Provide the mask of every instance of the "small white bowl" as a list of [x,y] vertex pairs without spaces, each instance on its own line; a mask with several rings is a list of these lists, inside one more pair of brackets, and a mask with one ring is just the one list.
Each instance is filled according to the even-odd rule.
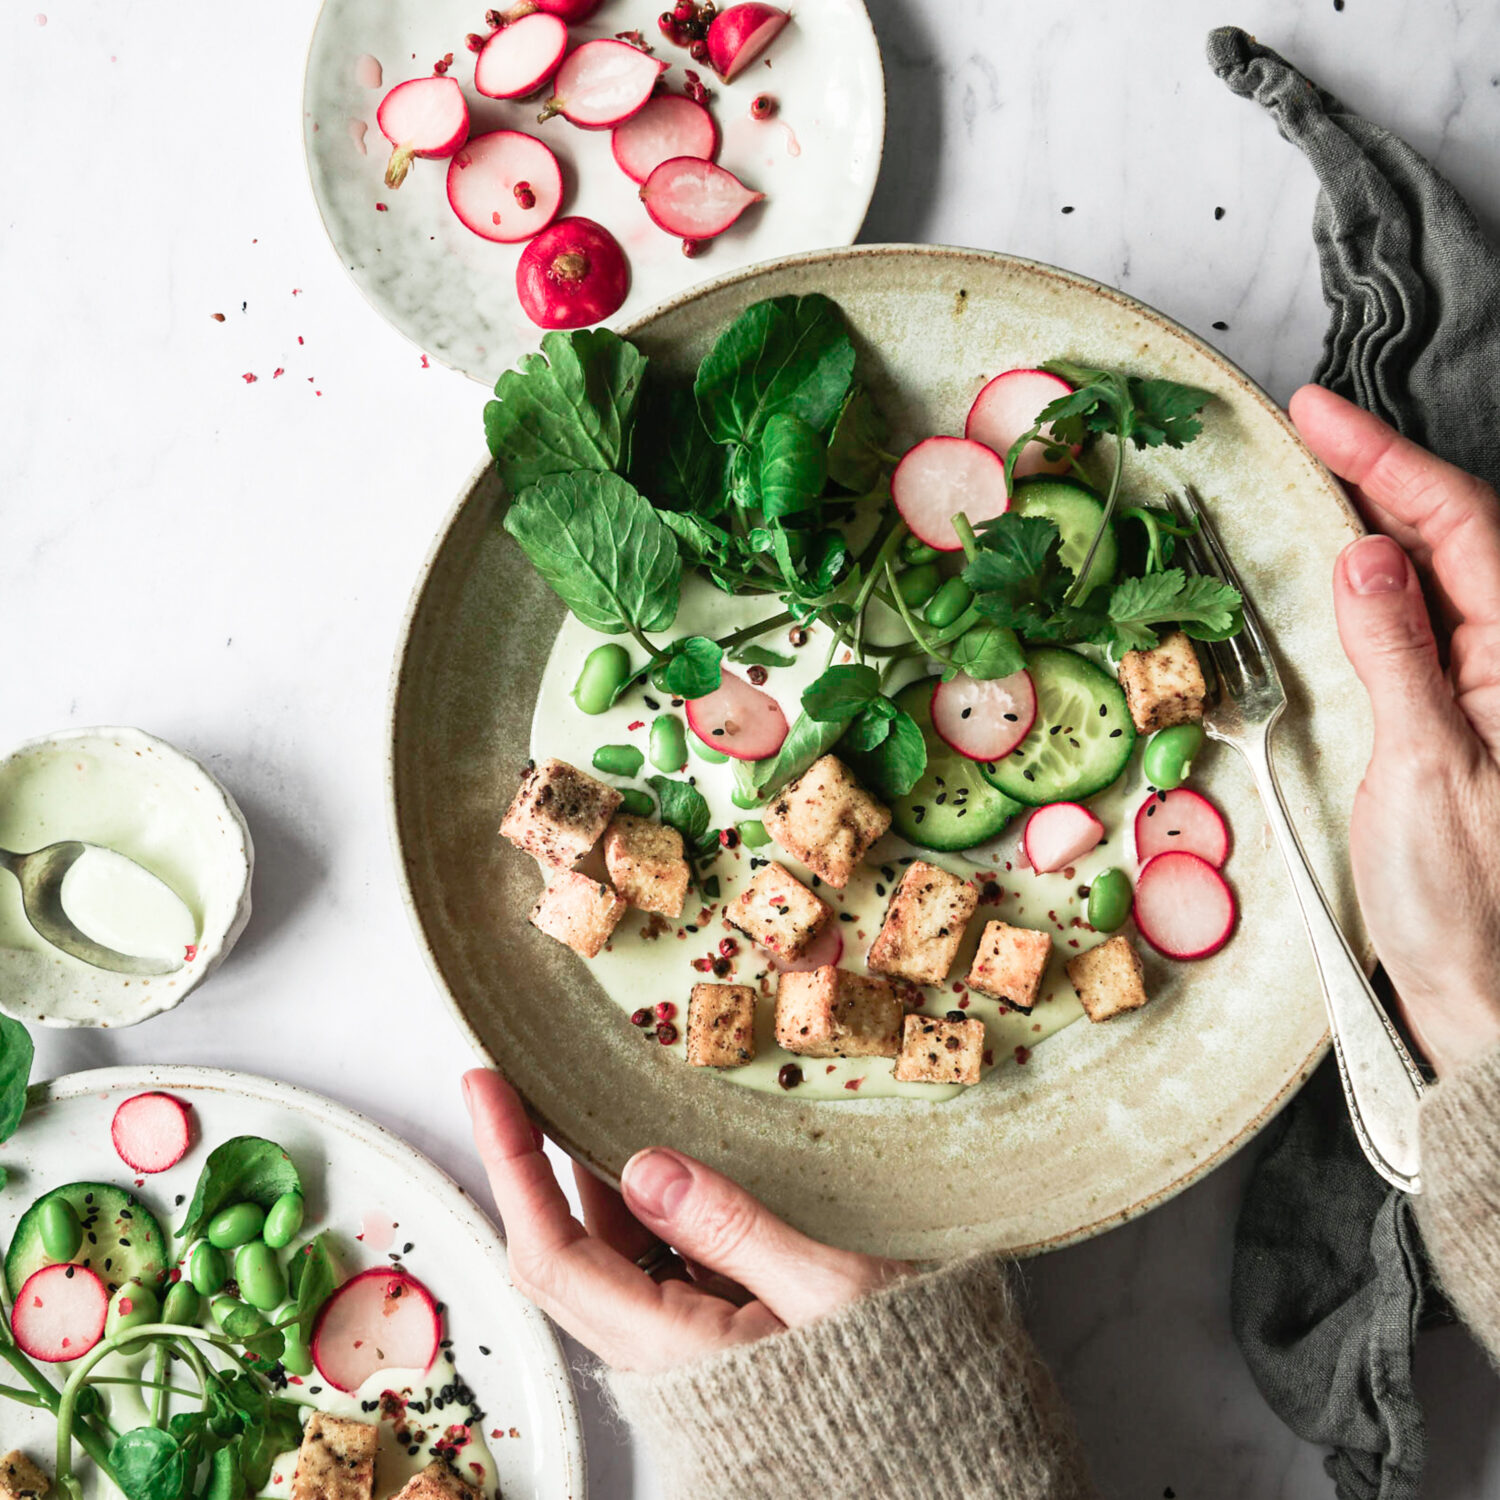
[[200,934],[192,957],[176,973],[151,979],[121,975],[94,968],[51,947],[32,931],[22,911],[18,882],[0,871],[0,1011],[25,1023],[56,1027],[124,1027],[175,1007],[219,965],[243,931],[250,915],[253,844],[243,815],[225,788],[197,761],[163,741],[134,728],[95,728],[69,731],[25,742],[0,760],[0,847],[24,853],[64,839],[78,839],[120,851],[176,889],[192,911]]

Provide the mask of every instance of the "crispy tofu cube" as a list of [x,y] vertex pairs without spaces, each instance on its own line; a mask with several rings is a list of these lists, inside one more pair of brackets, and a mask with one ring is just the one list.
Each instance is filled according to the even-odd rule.
[[779,794],[763,814],[764,826],[782,849],[836,889],[843,889],[865,853],[889,828],[892,813],[863,789],[846,766],[833,755],[825,755]]
[[624,813],[616,813],[604,836],[604,860],[614,888],[632,907],[676,919],[681,916],[691,876],[680,832],[663,824]]
[[25,1454],[19,1450],[12,1450],[0,1459],[0,1500],[39,1500],[50,1488],[50,1478]]
[[1119,1014],[1141,1008],[1149,999],[1144,987],[1142,963],[1126,936],[1116,935],[1100,945],[1085,951],[1067,963],[1066,972],[1077,993],[1091,1022],[1104,1022]]
[[595,846],[622,801],[621,792],[560,760],[550,759],[528,767],[498,831],[515,845],[547,865],[568,868]]
[[411,1478],[392,1500],[477,1500],[479,1489],[462,1478],[446,1461],[440,1459],[432,1462]]
[[943,984],[952,966],[966,926],[978,903],[978,893],[973,887],[939,867],[917,859],[908,867],[889,905],[885,921],[870,950],[867,962],[872,971],[904,978],[923,984]]
[[1052,940],[1048,933],[1012,926],[997,920],[986,924],[966,981],[970,988],[1000,1001],[1014,1011],[1029,1015],[1035,1005],[1052,949]]
[[292,1500],[371,1500],[379,1432],[374,1425],[313,1411],[305,1427],[292,1484]]
[[547,935],[565,944],[584,957],[592,958],[598,954],[627,910],[627,902],[613,889],[577,871],[561,870],[555,872],[530,915],[530,922]]
[[973,1085],[979,1083],[985,1047],[984,1023],[977,1017],[953,1021],[917,1014],[905,1016],[902,1040],[893,1075],[900,1082]]
[[686,1057],[690,1065],[701,1067],[724,1068],[741,1066],[753,1060],[756,1054],[755,1019],[757,992],[753,986],[739,984],[698,983],[693,986],[688,1004],[686,1036]]
[[867,1056],[896,1057],[904,1008],[890,984],[883,979],[854,973],[828,965],[812,971],[782,973],[776,997],[776,1034],[778,1043],[789,1052],[819,1058]]
[[1134,724],[1139,732],[1145,734],[1202,717],[1207,689],[1203,673],[1191,640],[1179,630],[1163,638],[1155,650],[1126,652],[1119,665],[1119,678]]
[[812,940],[831,918],[831,908],[780,865],[768,863],[724,910],[724,918],[759,945],[784,958],[795,959],[804,953]]

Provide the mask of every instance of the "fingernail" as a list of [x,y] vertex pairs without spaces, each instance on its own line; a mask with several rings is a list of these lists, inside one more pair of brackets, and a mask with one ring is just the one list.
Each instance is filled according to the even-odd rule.
[[621,1182],[630,1201],[649,1216],[666,1219],[675,1212],[692,1184],[692,1174],[679,1158],[667,1151],[653,1149],[639,1154],[628,1163]]
[[1408,563],[1404,552],[1392,539],[1379,535],[1371,535],[1361,539],[1348,548],[1345,555],[1346,574],[1354,592],[1361,595],[1385,594],[1403,591],[1406,585]]

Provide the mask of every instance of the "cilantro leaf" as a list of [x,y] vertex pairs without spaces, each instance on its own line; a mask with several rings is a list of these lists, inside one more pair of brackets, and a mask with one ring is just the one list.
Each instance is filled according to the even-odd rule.
[[679,832],[690,847],[697,848],[709,830],[710,814],[708,804],[700,792],[686,781],[661,775],[647,777],[647,783],[657,795],[661,821]]
[[1047,517],[1008,512],[981,524],[977,534],[980,551],[965,570],[964,580],[976,592],[1008,588],[1041,574],[1055,558],[1055,549],[1060,545],[1057,524]]
[[1134,409],[1131,435],[1138,447],[1170,446],[1180,448],[1197,437],[1202,430],[1202,422],[1197,415],[1212,397],[1209,392],[1163,379],[1146,379],[1131,376],[1129,383]]
[[1104,642],[1117,652],[1154,649],[1160,642],[1155,626],[1177,623],[1188,635],[1206,639],[1220,638],[1238,629],[1237,612],[1243,603],[1236,588],[1212,578],[1186,575],[1179,567],[1126,580],[1110,592]]
[[702,636],[687,636],[674,641],[668,646],[665,659],[656,661],[651,670],[651,680],[659,691],[670,696],[688,699],[703,697],[720,687],[723,650],[715,641]]

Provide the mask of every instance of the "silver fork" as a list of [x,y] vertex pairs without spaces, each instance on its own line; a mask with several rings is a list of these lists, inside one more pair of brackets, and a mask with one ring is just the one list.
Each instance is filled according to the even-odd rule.
[[1198,524],[1198,533],[1180,541],[1196,571],[1234,585],[1244,600],[1244,631],[1227,641],[1204,643],[1218,679],[1218,694],[1205,713],[1204,727],[1209,736],[1239,750],[1251,769],[1307,928],[1329,1019],[1333,1047],[1354,1129],[1366,1157],[1385,1181],[1412,1194],[1421,1191],[1416,1115],[1424,1086],[1422,1077],[1350,948],[1309,865],[1281,795],[1271,754],[1271,735],[1286,706],[1286,697],[1262,624],[1215,531],[1190,489],[1172,501],[1175,513]]

